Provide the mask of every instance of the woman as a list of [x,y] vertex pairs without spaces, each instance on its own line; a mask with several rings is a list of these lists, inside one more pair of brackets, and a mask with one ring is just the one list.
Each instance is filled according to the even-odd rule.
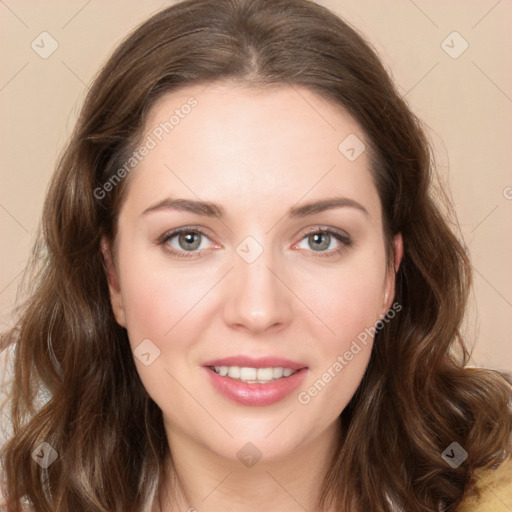
[[[510,456],[510,382],[497,372],[464,368],[468,356],[459,331],[471,279],[468,257],[434,202],[429,188],[432,173],[429,148],[419,124],[397,92],[376,55],[355,31],[327,10],[307,0],[187,0],[156,14],[125,40],[103,68],[91,88],[71,140],[57,167],[45,204],[42,236],[33,266],[38,268],[33,295],[23,308],[17,327],[3,337],[3,346],[16,346],[12,413],[14,434],[4,451],[7,510],[18,510],[22,498],[36,511],[315,510],[319,511],[464,510],[481,472],[495,467],[501,476]],[[47,392],[39,407],[34,391]]]

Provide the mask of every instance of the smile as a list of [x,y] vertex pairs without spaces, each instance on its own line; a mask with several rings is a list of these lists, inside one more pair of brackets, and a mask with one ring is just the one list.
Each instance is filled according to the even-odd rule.
[[289,377],[298,371],[290,368],[278,367],[255,368],[253,367],[225,366],[216,366],[214,367],[210,367],[214,372],[221,376],[226,377],[248,383],[258,383],[263,384],[271,382],[278,379]]

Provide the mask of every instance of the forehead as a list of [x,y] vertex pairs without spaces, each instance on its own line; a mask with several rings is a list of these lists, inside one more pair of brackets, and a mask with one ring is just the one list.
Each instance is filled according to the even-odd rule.
[[303,197],[309,200],[339,193],[372,203],[378,200],[371,176],[368,151],[364,150],[356,159],[347,158],[346,139],[358,151],[369,146],[363,131],[356,121],[339,106],[300,86],[275,86],[270,88],[258,89],[215,83],[184,88],[165,95],[151,108],[145,124],[143,141],[151,141],[152,148],[131,173],[128,195],[136,195],[140,202],[154,201],[155,196],[165,194],[210,199],[223,203],[245,202],[245,207],[261,208],[263,198],[267,207],[278,206],[280,201],[297,202]]

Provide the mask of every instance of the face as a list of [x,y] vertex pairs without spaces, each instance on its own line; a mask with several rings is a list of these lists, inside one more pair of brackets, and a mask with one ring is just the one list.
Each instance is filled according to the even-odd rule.
[[[372,346],[372,328],[391,306],[394,290],[394,268],[386,263],[380,201],[371,176],[367,151],[354,158],[366,137],[356,122],[337,107],[304,88],[277,87],[260,91],[214,83],[208,87],[190,87],[163,97],[148,116],[144,138],[149,149],[130,173],[118,221],[118,232],[109,279],[112,305],[118,322],[127,329],[137,368],[145,389],[162,410],[168,435],[179,435],[221,457],[234,460],[241,447],[251,441],[267,460],[278,459],[332,431],[338,417],[357,389],[367,366]],[[355,152],[340,144],[349,134],[357,143]],[[400,254],[402,241],[397,236],[394,247]],[[106,243],[102,246],[108,261],[110,252]]]

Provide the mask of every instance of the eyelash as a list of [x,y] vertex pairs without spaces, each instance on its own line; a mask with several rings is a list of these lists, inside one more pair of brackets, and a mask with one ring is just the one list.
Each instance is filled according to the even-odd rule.
[[[322,227],[305,233],[300,240],[301,241],[310,236],[317,234],[326,234],[334,237],[341,244],[340,248],[327,251],[310,251],[316,253],[314,257],[333,257],[341,254],[354,244],[347,235],[340,231],[330,227]],[[204,237],[209,238],[207,234],[199,228],[184,227],[164,233],[157,241],[157,244],[164,246],[164,250],[173,257],[182,258],[189,258],[197,256],[202,256],[201,250],[187,251],[179,251],[169,248],[167,242],[182,233],[188,233],[199,234]]]

